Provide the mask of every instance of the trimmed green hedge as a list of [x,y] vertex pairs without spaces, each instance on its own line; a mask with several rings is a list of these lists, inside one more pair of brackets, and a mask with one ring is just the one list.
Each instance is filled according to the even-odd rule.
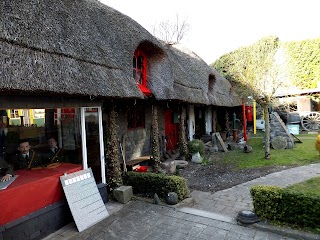
[[253,199],[254,211],[260,218],[293,224],[303,227],[320,228],[320,195],[309,195],[305,194],[295,191],[273,186],[269,186],[257,185],[252,187],[250,191]]
[[169,192],[173,192],[177,193],[180,201],[186,198],[188,194],[188,189],[186,180],[182,177],[163,174],[154,173],[150,172],[128,172],[123,178],[124,184],[127,185],[132,186],[133,192],[135,194],[152,194],[156,193],[160,198],[164,198]]

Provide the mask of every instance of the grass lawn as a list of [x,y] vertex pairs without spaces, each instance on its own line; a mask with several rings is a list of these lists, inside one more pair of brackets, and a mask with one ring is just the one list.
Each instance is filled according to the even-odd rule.
[[307,194],[313,194],[320,195],[320,177],[314,177],[316,178],[312,178],[304,182],[292,185],[288,187],[287,188],[287,189],[291,189],[297,191]]
[[[286,188],[289,189],[303,193],[307,195],[315,195],[320,196],[320,177],[317,177],[306,180],[305,182],[295,184],[288,187]],[[300,230],[309,231],[316,234],[320,234],[320,228],[306,228],[302,229],[296,226],[289,225],[290,227],[299,229]]]
[[[319,152],[316,150],[315,145],[317,138],[317,134],[304,134],[296,135],[303,143],[298,143],[295,138],[295,143],[294,148],[277,150],[270,148],[271,154],[271,159],[267,160],[264,159],[264,150],[263,141],[264,133],[258,131],[258,135],[253,135],[248,139],[247,144],[253,147],[252,153],[244,153],[242,149],[237,149],[224,154],[224,160],[233,164],[236,168],[241,169],[255,168],[273,166],[299,166],[313,163],[320,162]],[[316,177],[301,183],[290,186],[288,188],[308,194],[315,194],[320,195],[320,177]],[[297,226],[280,224],[301,230],[308,231],[313,233],[320,234],[320,228],[311,229],[309,228],[302,229]]]
[[248,139],[247,144],[253,147],[252,152],[248,153],[244,153],[241,149],[237,149],[233,151],[229,151],[224,157],[224,160],[227,161],[232,162],[237,168],[241,169],[262,167],[273,166],[298,166],[305,165],[313,163],[320,162],[319,152],[315,149],[315,145],[317,137],[317,134],[304,134],[296,135],[303,143],[299,143],[295,142],[294,148],[290,149],[283,149],[277,150],[270,148],[271,155],[271,159],[267,160],[264,159],[263,134],[265,134],[259,131],[257,135],[253,135]]

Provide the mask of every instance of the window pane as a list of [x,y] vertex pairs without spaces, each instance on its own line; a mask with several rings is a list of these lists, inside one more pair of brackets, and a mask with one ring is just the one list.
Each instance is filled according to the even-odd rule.
[[99,136],[99,122],[98,109],[96,108],[86,108],[85,111],[86,136],[87,156],[88,167],[92,169],[95,179],[97,183],[102,183],[101,172],[100,149]]
[[137,66],[136,61],[136,57],[133,57],[133,68],[136,68]]
[[136,75],[136,69],[133,69],[133,80],[134,78],[137,82]]
[[143,84],[143,73],[139,70],[137,70],[137,79],[136,79],[138,84]]
[[[13,163],[15,156],[20,153],[17,149],[20,139],[27,139],[32,148],[38,155],[44,165],[50,164],[51,161],[60,162],[66,162],[82,164],[80,128],[79,119],[79,109],[70,108],[68,109],[2,109],[0,112],[0,123],[1,132],[5,132],[1,139],[0,144],[1,155],[5,158],[6,161]],[[62,149],[61,153],[62,157],[53,158],[54,154],[49,145],[49,141],[52,137],[57,144],[57,147]],[[17,113],[19,118],[10,118],[14,115],[11,113]]]
[[143,57],[142,56],[138,56],[137,61],[137,69],[140,69],[140,71],[143,67]]

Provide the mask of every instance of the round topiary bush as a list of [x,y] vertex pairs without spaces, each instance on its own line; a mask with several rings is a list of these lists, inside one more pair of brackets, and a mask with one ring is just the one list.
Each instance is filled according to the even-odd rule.
[[204,156],[205,150],[205,145],[202,140],[196,139],[193,140],[189,142],[188,143],[188,149],[190,154],[192,155],[198,152],[199,152],[201,156]]

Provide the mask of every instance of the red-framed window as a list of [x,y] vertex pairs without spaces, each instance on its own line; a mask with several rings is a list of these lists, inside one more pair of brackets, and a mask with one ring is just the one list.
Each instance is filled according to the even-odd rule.
[[138,85],[140,89],[145,95],[149,96],[153,95],[147,86],[147,58],[145,54],[141,51],[140,50],[136,50],[133,57],[133,77]]
[[143,107],[135,107],[133,108],[129,108],[127,112],[127,127],[128,129],[143,128],[145,127],[145,112]]
[[138,50],[136,50],[134,54],[133,61],[133,77],[136,81],[138,85],[139,84],[145,86],[146,86],[146,64],[147,60],[145,54],[142,52]]

